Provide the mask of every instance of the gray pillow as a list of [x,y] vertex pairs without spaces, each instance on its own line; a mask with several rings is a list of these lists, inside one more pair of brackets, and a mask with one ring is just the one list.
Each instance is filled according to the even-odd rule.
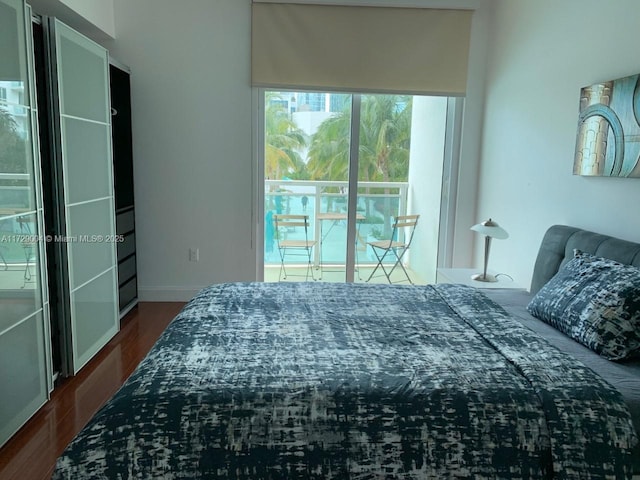
[[640,269],[576,250],[573,258],[536,294],[527,307],[528,311],[534,316],[553,326],[609,360],[619,360],[640,357]]

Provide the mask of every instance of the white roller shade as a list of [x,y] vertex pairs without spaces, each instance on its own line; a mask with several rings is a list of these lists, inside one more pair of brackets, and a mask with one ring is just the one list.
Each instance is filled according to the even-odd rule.
[[261,87],[302,88],[327,90],[395,92],[457,96],[465,95],[472,11],[416,8],[372,7],[271,3],[253,3],[252,8],[252,85]]

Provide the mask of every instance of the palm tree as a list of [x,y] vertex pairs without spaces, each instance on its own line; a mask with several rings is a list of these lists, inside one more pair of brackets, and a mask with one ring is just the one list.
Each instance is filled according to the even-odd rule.
[[[408,175],[412,97],[394,95],[365,95],[362,100],[359,157],[359,181],[407,181]],[[343,111],[339,112],[321,124],[311,140],[307,170],[311,179],[320,180],[346,181],[348,178],[350,122],[350,104]]]
[[266,92],[265,104],[265,176],[270,179],[280,179],[286,176],[295,176],[305,169],[305,163],[298,152],[306,146],[307,140],[305,133],[291,119],[287,110],[283,105],[281,96],[276,92]]
[[349,160],[351,108],[350,104],[341,111],[321,123],[311,139],[308,157],[307,169],[310,179],[315,180],[347,181]]
[[[385,182],[394,181],[407,181],[408,177],[411,124],[412,96],[400,95],[363,95],[361,108],[358,180],[363,181]],[[350,123],[351,106],[347,105],[344,109],[322,123],[316,133],[312,136],[307,167],[307,171],[311,179],[320,180],[346,181],[348,179]],[[383,217],[388,221],[391,208],[388,199],[382,206]],[[389,229],[390,225],[385,225],[385,233]],[[389,193],[388,188],[380,192]],[[367,193],[373,193],[368,188]],[[369,206],[367,202],[367,217]]]
[[412,98],[408,96],[386,95],[368,95],[363,97],[361,119],[359,159],[359,181],[407,181],[408,177]]

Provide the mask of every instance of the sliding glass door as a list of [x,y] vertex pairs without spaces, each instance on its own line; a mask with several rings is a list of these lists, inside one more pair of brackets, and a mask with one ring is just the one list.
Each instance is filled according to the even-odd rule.
[[264,112],[264,257],[267,279],[290,280],[311,279],[306,275],[308,259],[303,255],[296,255],[296,249],[287,247],[294,241],[301,241],[303,232],[298,228],[281,228],[274,223],[274,217],[281,215],[304,215],[309,221],[308,240],[314,244],[311,253],[313,279],[327,281],[346,281],[347,244],[350,137],[352,95],[322,92],[269,92],[264,93]]
[[3,387],[0,397],[0,445],[6,442],[47,399],[49,391],[52,387],[51,374],[47,286],[44,250],[42,197],[41,192],[39,149],[37,143],[37,113],[35,108],[31,39],[31,14],[22,0],[0,0],[0,383]]
[[[294,91],[266,91],[263,98],[264,112],[264,277],[266,281],[294,278],[307,266],[305,257],[288,257],[280,240],[297,239],[301,231],[274,228],[273,217],[284,214],[308,215],[311,227],[309,234],[314,243],[312,255],[315,281],[389,281],[385,278],[369,277],[378,262],[371,244],[382,241],[392,241],[394,219],[400,215],[422,212],[437,212],[427,216],[432,225],[427,227],[436,237],[432,243],[416,242],[412,249],[428,248],[433,258],[437,257],[437,232],[443,164],[447,98],[389,94],[347,94]],[[392,281],[423,283],[431,274],[413,271],[409,275],[392,276]],[[445,106],[444,112],[429,110],[423,119],[425,98]],[[412,148],[412,136],[418,137],[415,145],[421,145],[425,137],[433,148]],[[392,266],[395,256],[389,255],[382,264]],[[408,264],[411,255],[408,250],[402,264]],[[436,260],[432,264],[434,278]],[[430,193],[423,192],[426,184]]]
[[[452,100],[446,97],[378,94],[362,94],[361,99],[358,159],[357,211],[364,220],[357,222],[357,250],[356,265],[360,267],[354,281],[406,283],[434,283],[438,261],[439,231],[443,185],[448,182],[443,175],[446,130],[448,121],[447,107]],[[388,245],[398,245],[391,249],[380,248]]]
[[[381,266],[374,270],[378,263],[378,255],[384,258],[383,265],[393,266],[394,253],[374,249],[375,242],[388,242],[392,240],[394,219],[399,215],[407,215],[407,209],[413,96],[407,95],[365,94],[360,96],[359,148],[358,153],[357,211],[361,213],[362,221],[357,223],[357,263],[360,267],[355,281],[379,281],[385,278]],[[393,280],[404,280],[394,275]]]
[[63,374],[74,374],[117,333],[119,327],[116,254],[115,244],[119,240],[115,232],[111,137],[111,115],[109,94],[108,55],[106,50],[56,19],[50,18],[48,26],[53,52],[54,83],[56,90],[55,120],[57,193],[57,229],[60,237],[56,243],[61,266],[59,282],[63,290],[60,315],[64,341],[64,355]]

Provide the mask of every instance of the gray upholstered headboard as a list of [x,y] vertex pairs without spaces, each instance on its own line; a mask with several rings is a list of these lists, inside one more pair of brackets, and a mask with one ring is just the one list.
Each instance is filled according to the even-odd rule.
[[535,294],[550,280],[561,267],[573,257],[573,250],[578,249],[602,257],[611,259],[621,263],[634,265],[640,267],[640,244],[623,240],[613,237],[592,232],[573,227],[560,225],[554,225],[548,229],[542,241],[535,264],[530,293]]

